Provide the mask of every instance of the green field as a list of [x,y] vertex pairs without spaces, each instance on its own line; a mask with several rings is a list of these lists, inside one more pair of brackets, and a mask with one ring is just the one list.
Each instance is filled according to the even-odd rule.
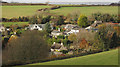
[[45,8],[50,8],[52,6],[43,6],[39,5],[41,6],[2,6],[2,17],[7,18],[17,17],[22,16],[29,16],[34,15],[37,11],[38,9]]
[[105,52],[94,54],[89,55],[85,56],[78,57],[67,59],[61,60],[49,61],[51,62],[37,63],[33,64],[25,65],[22,67],[26,67],[30,65],[31,65],[35,66],[33,65],[118,65],[118,49],[114,50],[113,50]]
[[116,6],[93,6],[89,7],[63,7],[59,9],[53,10],[50,12],[58,14],[67,15],[69,13],[77,11],[80,11],[80,13],[85,15],[89,16],[93,13],[99,12],[104,13],[114,14],[118,14],[118,7]]
[[12,25],[16,25],[16,24],[20,26],[28,24],[28,22],[4,22],[0,23],[0,24],[4,24],[5,27]]
[[[84,14],[88,16],[92,14],[93,13],[99,12],[104,13],[117,14],[118,12],[118,7],[116,6],[92,6],[90,7],[63,7],[59,9],[51,10],[52,13],[57,14],[67,15],[69,13],[76,11],[80,11],[81,14]],[[2,17],[9,18],[23,16],[30,16],[36,14],[38,9],[45,8],[49,8],[52,6],[2,6]]]

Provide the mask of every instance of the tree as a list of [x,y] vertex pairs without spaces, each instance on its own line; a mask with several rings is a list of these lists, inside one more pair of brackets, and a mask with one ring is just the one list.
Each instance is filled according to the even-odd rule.
[[78,47],[83,39],[84,40],[88,43],[91,44],[93,44],[95,40],[94,36],[95,38],[95,32],[84,30],[86,29],[82,29],[81,31],[80,29],[80,32],[76,34],[75,41],[73,38],[73,46],[77,49],[79,49],[79,47]]
[[66,37],[63,41],[63,43],[66,47],[68,44],[68,39]]
[[60,16],[56,19],[58,19],[56,23],[58,24],[56,25],[62,25],[64,22],[63,16]]
[[31,17],[29,21],[30,24],[35,24],[36,23],[37,24],[38,23],[36,14],[35,16]]
[[84,27],[86,27],[88,25],[87,21],[88,21],[86,16],[82,15],[79,16],[81,17],[79,17],[77,22],[79,26]]
[[101,27],[97,33],[96,34],[96,39],[97,39],[100,44],[101,42],[102,47],[100,48],[104,50],[109,50],[110,48],[114,48],[118,46],[119,46],[118,41],[119,38],[118,37],[116,33],[113,28],[114,27],[112,27],[109,25]]
[[76,34],[72,34],[68,36],[68,39],[71,41],[75,41],[77,37],[76,38]]
[[15,62],[21,63],[19,62],[24,63],[30,63],[36,61],[41,60],[45,58],[49,55],[49,49],[50,49],[46,41],[46,38],[44,36],[44,32],[42,32],[34,30],[35,31],[27,31],[22,34],[21,37],[18,38],[10,41],[6,48],[4,49],[3,54],[4,58],[3,56],[3,64],[5,64],[9,62],[12,63],[17,63]]
[[48,16],[43,18],[41,23],[44,24],[47,22],[49,22],[51,17],[49,14]]
[[104,13],[98,13],[100,12],[92,14],[92,17],[94,20],[106,22],[114,22],[114,23],[118,22],[118,16],[113,14],[113,15],[106,13],[102,14]]
[[48,21],[45,25],[45,31],[49,33],[51,32],[51,26]]

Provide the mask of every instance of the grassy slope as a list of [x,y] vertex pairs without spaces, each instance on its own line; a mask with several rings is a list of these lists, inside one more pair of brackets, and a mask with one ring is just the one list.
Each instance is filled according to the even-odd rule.
[[25,65],[22,67],[26,67],[30,65],[31,65],[35,66],[33,65],[118,65],[118,49],[114,50],[113,50],[106,52],[99,53],[85,56],[72,58],[68,59],[61,60],[49,61],[51,62],[37,63],[33,64]]
[[[84,14],[88,16],[92,14],[92,13],[99,12],[105,13],[116,14],[118,13],[118,7],[116,6],[94,6],[90,7],[63,7],[59,9],[53,10],[50,11],[53,13],[59,14],[66,15],[69,13],[76,11],[80,11],[81,14]],[[37,11],[37,10],[43,8],[48,8],[52,6],[2,6],[2,17],[9,18],[23,16],[30,16],[38,12]]]
[[20,26],[28,24],[28,22],[4,22],[0,23],[0,24],[4,24],[5,28],[6,26],[15,25],[16,24]]
[[2,6],[2,17],[9,18],[23,16],[30,16],[36,13],[38,9],[44,8],[48,8],[52,6],[43,6],[39,5],[41,6]]
[[116,6],[94,6],[90,7],[63,7],[59,9],[53,10],[51,12],[58,14],[68,15],[66,14],[76,11],[80,11],[81,14],[84,14],[88,16],[92,14],[93,13],[99,12],[104,13],[117,14],[118,12],[118,7]]

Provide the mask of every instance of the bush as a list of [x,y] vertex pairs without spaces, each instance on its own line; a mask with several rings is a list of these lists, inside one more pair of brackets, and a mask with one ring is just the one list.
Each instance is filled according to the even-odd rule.
[[62,52],[64,54],[68,53],[68,51],[66,50],[61,50],[63,51],[59,51]]
[[60,35],[56,37],[59,39],[64,39],[64,35]]
[[3,50],[3,64],[5,65],[9,65],[9,63],[13,63],[17,61],[18,63],[22,62],[25,63],[29,63],[33,62],[37,60],[41,60],[47,57],[49,53],[49,49],[48,45],[46,41],[46,37],[45,39],[44,34],[43,32],[35,31],[26,31],[21,35],[22,36],[18,38],[10,41],[8,45],[7,43],[7,47]]

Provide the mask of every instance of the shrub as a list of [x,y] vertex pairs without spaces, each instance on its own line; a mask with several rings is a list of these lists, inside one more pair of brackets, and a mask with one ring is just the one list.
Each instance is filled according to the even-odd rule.
[[59,51],[62,52],[64,54],[68,53],[68,51],[66,50],[61,50],[63,51]]

